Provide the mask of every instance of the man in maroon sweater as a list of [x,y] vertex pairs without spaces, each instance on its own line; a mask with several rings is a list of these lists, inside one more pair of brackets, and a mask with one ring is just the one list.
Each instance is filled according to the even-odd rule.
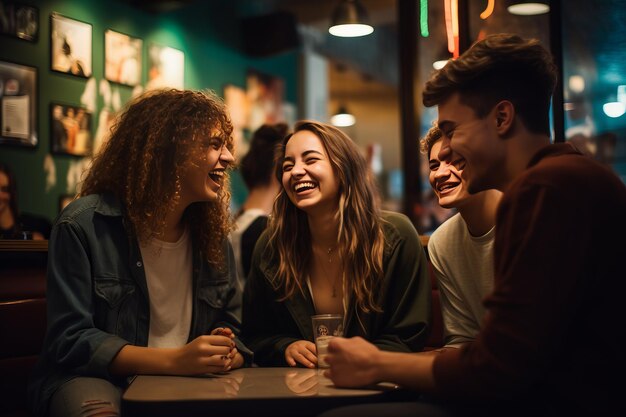
[[445,137],[439,156],[443,161],[453,149],[467,160],[463,175],[472,194],[492,187],[505,192],[497,214],[494,262],[495,274],[494,291],[483,301],[488,312],[476,341],[458,349],[447,349],[438,354],[403,354],[380,351],[361,338],[335,339],[329,346],[329,376],[337,386],[354,387],[388,380],[424,394],[419,402],[358,406],[335,410],[323,415],[455,416],[460,415],[626,415],[626,402],[622,399],[626,366],[626,343],[624,299],[626,292],[626,186],[611,170],[575,150],[568,144],[550,144],[549,108],[557,74],[550,54],[536,40],[525,40],[513,35],[491,35],[475,44],[457,60],[451,61],[427,82],[422,96],[425,106],[438,106],[438,125]]

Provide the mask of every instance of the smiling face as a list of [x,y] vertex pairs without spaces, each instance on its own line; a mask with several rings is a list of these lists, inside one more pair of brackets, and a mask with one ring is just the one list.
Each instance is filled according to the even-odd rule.
[[339,183],[335,174],[326,150],[320,138],[312,132],[307,130],[302,130],[295,133],[288,141],[285,148],[285,154],[282,164],[282,184],[290,200],[295,206],[309,214],[316,210],[324,210],[337,211],[339,196]]
[[223,184],[223,179],[227,168],[235,159],[225,144],[223,139],[217,135],[201,140],[199,148],[192,151],[192,157],[184,170],[180,173],[180,198],[181,204],[188,205],[195,202],[208,201],[216,201],[220,190]]
[[462,174],[465,166],[465,159],[455,152],[451,153],[449,158],[440,161],[438,156],[442,146],[442,140],[439,140],[432,145],[429,157],[429,181],[438,199],[439,205],[445,208],[456,208],[460,206],[471,197],[462,178]]
[[499,188],[502,180],[505,176],[506,150],[505,145],[507,141],[499,137],[496,131],[497,121],[494,109],[482,119],[478,117],[472,108],[462,103],[458,93],[451,96],[448,100],[438,106],[438,125],[443,134],[440,152],[438,156],[438,160],[449,160],[453,151],[466,160],[466,165],[463,170],[463,179],[465,180],[468,192],[473,194],[491,188]]

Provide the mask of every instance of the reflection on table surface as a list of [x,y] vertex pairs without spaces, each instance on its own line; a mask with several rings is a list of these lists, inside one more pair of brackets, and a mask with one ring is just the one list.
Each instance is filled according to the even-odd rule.
[[285,398],[303,396],[334,396],[338,397],[353,396],[363,396],[380,394],[398,388],[391,384],[381,384],[371,387],[359,389],[344,389],[335,387],[329,379],[323,376],[323,370],[319,369],[287,368],[242,368],[223,374],[212,374],[196,377],[160,376],[139,375],[126,391],[123,398],[127,401],[170,401],[193,400],[223,400],[229,398],[249,399],[274,398]]
[[245,416],[314,416],[330,408],[356,403],[411,400],[415,398],[415,394],[406,392],[391,384],[380,384],[370,387],[358,389],[344,389],[335,387],[329,379],[323,376],[323,370],[298,368],[244,368],[221,374],[212,374],[199,377],[158,376],[142,375],[136,377],[123,395],[122,402],[123,416],[193,416],[226,415],[230,417]]

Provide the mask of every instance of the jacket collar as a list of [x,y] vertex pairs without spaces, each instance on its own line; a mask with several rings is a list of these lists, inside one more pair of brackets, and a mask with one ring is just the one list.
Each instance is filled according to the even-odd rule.
[[[313,332],[311,316],[316,314],[315,307],[310,293],[305,283],[304,292],[296,291],[292,297],[284,301],[286,307],[294,319],[300,330],[302,335],[313,341]],[[385,245],[383,255],[383,267],[385,267],[391,255],[399,243],[401,238],[397,230],[390,224],[383,220],[382,225],[385,237]],[[278,267],[277,262],[273,260],[269,250],[265,250],[262,254],[259,263],[259,267],[262,274],[272,288],[276,290],[277,286],[276,278],[276,274]],[[344,318],[344,331],[348,331],[351,327],[356,319],[356,309],[354,303],[354,297],[349,296]],[[264,237],[259,240],[264,240],[262,246],[267,248],[267,233],[264,233]],[[362,329],[364,334],[367,334],[367,329]],[[386,212],[383,211],[383,218],[386,218]],[[368,326],[366,322],[362,325]]]
[[539,150],[530,160],[528,164],[528,168],[529,168],[539,163],[542,159],[555,156],[566,155],[582,155],[582,153],[575,148],[569,143],[556,143],[554,144],[547,145]]
[[122,216],[122,204],[118,197],[111,193],[102,193],[95,209],[95,212],[105,216]]

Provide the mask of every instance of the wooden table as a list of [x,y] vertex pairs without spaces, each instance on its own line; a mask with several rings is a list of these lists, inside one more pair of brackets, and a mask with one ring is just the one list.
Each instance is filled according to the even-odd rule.
[[331,381],[323,376],[321,370],[297,368],[239,368],[227,374],[215,374],[199,377],[156,376],[140,375],[135,378],[123,395],[122,400],[123,416],[229,416],[314,416],[328,409],[351,404],[371,402],[398,401],[414,399],[416,395],[405,391],[392,384],[382,384],[361,389],[342,389],[334,387]]

